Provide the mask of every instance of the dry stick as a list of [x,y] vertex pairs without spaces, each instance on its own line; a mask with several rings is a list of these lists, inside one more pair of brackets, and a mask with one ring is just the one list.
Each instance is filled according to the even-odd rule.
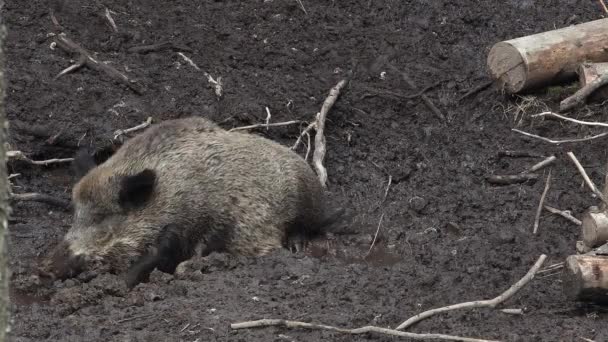
[[11,199],[17,201],[34,201],[48,204],[60,207],[63,209],[68,209],[70,206],[70,202],[55,198],[49,195],[37,193],[25,193],[17,194],[11,193],[10,196]]
[[546,183],[540,199],[538,207],[536,213],[533,228],[533,234],[537,234],[539,225],[540,218],[545,200],[547,194],[550,187],[551,179],[551,170],[549,170],[546,180]]
[[596,186],[591,180],[578,160],[572,152],[567,152],[568,157],[570,158],[575,165],[579,172],[582,176],[585,181],[585,182],[592,192],[601,199],[603,203],[608,203],[605,196],[598,190]]
[[[218,98],[222,96],[223,90],[222,86],[221,77],[218,77],[216,81],[210,74],[204,71],[203,72],[203,73],[207,79],[208,82],[213,89],[214,87],[215,93]],[[194,62],[194,61],[181,52],[178,52],[178,56],[179,54],[184,60],[187,63],[197,70],[202,71]]]
[[[68,38],[63,34],[56,35],[54,41],[58,46],[67,52],[80,55],[80,59],[84,58],[86,66],[99,72],[103,72],[112,78],[127,86],[138,94],[142,94],[143,90],[140,85],[113,67],[99,61],[90,54],[87,50]],[[64,69],[61,73],[65,74]]]
[[544,205],[544,209],[550,212],[551,213],[559,215],[575,224],[579,226],[582,225],[582,222],[571,215],[571,212],[567,210],[562,210],[546,205]]
[[598,0],[604,11],[604,12],[608,14],[608,8],[604,2],[603,0]]
[[232,128],[228,131],[250,130],[251,129],[260,128],[264,128],[275,127],[286,126],[301,123],[301,121],[295,120],[291,121],[275,123],[271,123],[257,124]]
[[71,162],[75,159],[71,158],[51,159],[39,161],[32,160],[20,151],[8,151],[6,154],[9,159],[12,158],[30,163],[30,164],[39,165],[47,165],[57,163],[59,163]]
[[307,11],[306,10],[302,1],[303,0],[297,0],[297,1],[299,4],[301,8],[306,15],[308,15]]
[[371,252],[374,246],[378,236],[380,230],[384,215],[384,213],[382,213],[379,220],[376,232],[375,233],[373,240],[369,248],[369,249],[363,258],[366,258]]
[[486,177],[487,181],[492,184],[503,185],[507,185],[528,182],[526,181],[538,179],[539,175],[538,174],[526,173],[522,173],[515,175],[491,175]]
[[148,117],[146,121],[136,126],[126,129],[119,129],[114,132],[114,140],[123,135],[131,133],[137,131],[142,130],[148,127],[152,124],[152,117]]
[[312,129],[316,128],[317,121],[318,119],[318,115],[317,118],[315,121],[311,123],[303,130],[298,138],[294,144],[291,148],[293,150],[297,149],[297,148],[301,142],[303,136],[308,134],[308,136],[310,135],[309,133]]
[[327,172],[323,164],[326,152],[326,141],[324,131],[327,114],[336,101],[342,88],[346,85],[347,81],[345,80],[340,80],[330,91],[328,96],[323,104],[316,121],[316,130],[313,157],[313,164],[317,172],[317,174],[323,187],[326,187],[327,177]]
[[500,158],[504,157],[519,158],[538,158],[545,157],[542,155],[534,152],[526,151],[525,151],[503,150],[505,151],[500,151],[497,153]]
[[499,310],[502,312],[508,314],[518,315],[522,315],[524,313],[522,309],[518,309],[514,308],[516,309],[505,309]]
[[[441,112],[426,95],[422,94],[420,97],[429,109],[439,118],[443,121],[445,121],[445,117]],[[402,72],[389,62],[388,64],[389,68],[395,72],[399,73],[403,79],[412,90],[416,89],[416,85],[406,72]]]
[[54,78],[55,80],[62,76],[74,71],[75,71],[80,68],[86,64],[86,56],[82,55],[81,55],[78,61],[74,64],[66,68],[57,74]]
[[571,143],[587,141],[600,138],[605,136],[608,135],[608,132],[606,132],[596,135],[583,138],[579,138],[559,140],[554,140],[544,137],[529,133],[516,129],[512,129],[512,131],[514,131],[523,135],[534,138],[539,139],[546,142],[559,145],[559,144],[566,143]]
[[530,172],[535,172],[553,163],[556,159],[557,158],[553,155],[549,157],[548,157],[542,161],[532,166],[532,167],[528,170],[521,173]]
[[572,122],[583,125],[591,126],[608,127],[608,123],[596,122],[583,121],[571,118],[552,112],[544,112],[530,116],[533,117],[542,117],[544,116],[555,117],[563,120]]
[[113,18],[111,16],[110,11],[106,6],[105,11],[105,17],[108,21],[110,25],[115,32],[118,32],[118,29],[116,24]]
[[572,109],[585,103],[586,99],[592,94],[599,88],[607,84],[608,84],[608,74],[604,74],[599,77],[586,85],[580,89],[573,95],[561,101],[560,106],[560,111],[566,111]]
[[349,334],[356,335],[371,333],[376,333],[393,336],[403,337],[418,340],[442,340],[451,341],[474,342],[497,342],[499,341],[463,337],[441,334],[426,334],[405,332],[373,326],[369,326],[353,329],[346,329],[322,324],[318,324],[280,319],[263,319],[257,320],[230,324],[232,329],[246,329],[262,327],[279,326],[290,328],[304,328],[318,330],[324,330]]
[[146,53],[166,49],[170,49],[180,51],[192,52],[192,49],[182,45],[178,45],[170,41],[166,41],[155,44],[139,46],[135,46],[127,49],[128,52],[133,53]]
[[440,308],[429,310],[414,316],[404,322],[395,329],[398,330],[402,330],[424,319],[439,313],[460,309],[466,309],[486,307],[494,308],[508,299],[518,292],[523,287],[530,281],[532,280],[544,262],[547,257],[546,255],[542,254],[525,276],[500,295],[490,300],[484,300],[461,303]]

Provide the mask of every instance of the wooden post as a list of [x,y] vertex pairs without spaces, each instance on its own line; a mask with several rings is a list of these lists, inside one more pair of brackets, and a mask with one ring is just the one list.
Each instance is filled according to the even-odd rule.
[[592,206],[583,214],[582,221],[582,238],[585,245],[592,248],[602,245],[608,241],[608,214],[599,208]]
[[[4,22],[4,18],[0,18],[0,160],[1,158],[0,167],[0,342],[5,342],[7,339],[7,333],[9,330],[9,309],[10,303],[9,299],[8,280],[9,275],[8,268],[7,237],[8,239],[8,220],[10,211],[9,202],[9,185],[7,171],[7,158],[6,154],[7,140],[7,123],[5,115],[5,99],[6,89],[5,68],[5,42],[7,34]],[[0,0],[0,4],[4,3]]]
[[566,260],[562,280],[563,291],[568,299],[580,301],[590,301],[600,303],[608,303],[608,256],[580,255],[571,255]]
[[[595,80],[604,74],[608,74],[608,63],[582,63],[577,70],[577,73],[579,77],[579,82],[581,88]],[[603,86],[598,89],[592,94],[588,97],[587,102],[600,102],[608,98],[608,86]]]
[[535,88],[559,83],[576,79],[576,70],[582,62],[608,62],[608,18],[563,28],[500,42],[494,45],[489,53],[487,63],[493,78],[497,80],[500,87],[509,93],[516,93]]

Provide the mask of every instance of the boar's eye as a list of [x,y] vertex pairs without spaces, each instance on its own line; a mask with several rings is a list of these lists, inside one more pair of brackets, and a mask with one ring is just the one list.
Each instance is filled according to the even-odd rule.
[[144,205],[150,198],[153,192],[156,179],[156,173],[152,170],[146,169],[136,174],[123,177],[119,194],[119,205],[126,209],[132,209]]

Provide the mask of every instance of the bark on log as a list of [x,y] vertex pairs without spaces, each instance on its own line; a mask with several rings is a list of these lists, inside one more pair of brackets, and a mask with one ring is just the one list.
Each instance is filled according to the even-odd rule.
[[[4,16],[0,20],[0,158],[2,161],[0,164],[0,342],[7,341],[7,333],[10,329],[9,324],[9,312],[10,300],[9,302],[8,279],[9,275],[8,268],[7,240],[8,236],[8,220],[10,211],[9,204],[9,184],[7,172],[7,158],[6,154],[7,140],[7,122],[5,118],[5,96],[6,92],[5,65],[5,42],[7,34],[6,30]],[[0,4],[4,3],[0,0]]]
[[608,62],[608,18],[606,18],[564,28],[553,30],[496,43],[489,53],[487,63],[492,77],[498,81],[498,85],[508,93],[517,93],[536,88],[576,79],[576,69],[582,62]]
[[600,303],[608,303],[608,256],[580,255],[571,255],[566,260],[564,270],[562,276],[563,291],[567,298],[578,301],[588,301]]
[[[601,75],[608,74],[608,63],[582,63],[577,70],[577,73],[579,77],[579,82],[581,88],[592,82],[600,77]],[[608,99],[608,86],[603,86],[596,90],[587,98],[587,102],[600,102]]]
[[597,207],[591,207],[583,214],[582,221],[582,238],[585,245],[591,248],[597,247],[607,242],[608,240],[608,214]]

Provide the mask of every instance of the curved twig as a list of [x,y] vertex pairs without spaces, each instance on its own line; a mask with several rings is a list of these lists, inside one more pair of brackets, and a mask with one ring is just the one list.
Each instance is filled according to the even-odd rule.
[[429,310],[416,315],[410,318],[398,326],[395,330],[402,330],[420,321],[436,314],[459,309],[466,309],[486,307],[493,308],[509,299],[530,281],[532,280],[548,256],[542,254],[525,276],[500,295],[490,300],[484,300],[467,302]]

